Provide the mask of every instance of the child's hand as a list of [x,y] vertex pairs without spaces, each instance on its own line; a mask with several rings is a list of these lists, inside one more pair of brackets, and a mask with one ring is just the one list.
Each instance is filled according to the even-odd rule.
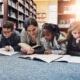
[[35,50],[31,48],[25,49],[27,48],[21,48],[21,52],[24,53],[29,54],[33,54]]
[[49,50],[47,50],[43,53],[45,54],[49,55],[47,54],[51,54],[53,53]]
[[76,43],[79,43],[80,39],[79,37],[77,40],[76,38]]
[[32,54],[36,51],[32,48],[30,48],[29,50],[28,48],[27,54]]
[[27,53],[28,50],[24,48],[21,48],[21,52],[23,53]]
[[4,49],[6,51],[10,51],[10,46],[5,46]]

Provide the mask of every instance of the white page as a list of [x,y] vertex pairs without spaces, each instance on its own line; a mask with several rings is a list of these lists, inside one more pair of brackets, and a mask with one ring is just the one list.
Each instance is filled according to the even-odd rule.
[[56,60],[57,61],[63,61],[70,62],[68,61],[72,58],[71,57],[70,55],[64,55],[64,56]]
[[72,56],[70,60],[69,61],[69,62],[74,63],[80,63],[80,57],[74,56]]
[[0,54],[5,55],[9,55],[10,56],[15,54],[19,52],[14,52],[14,50],[10,51],[5,51],[4,48],[0,48]]
[[80,63],[80,57],[76,56],[64,55],[64,56],[54,61],[64,61],[72,63]]

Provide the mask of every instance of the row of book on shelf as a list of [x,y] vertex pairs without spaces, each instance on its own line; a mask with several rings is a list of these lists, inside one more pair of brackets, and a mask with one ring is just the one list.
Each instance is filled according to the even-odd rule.
[[[18,24],[18,29],[23,29],[23,25],[24,27],[23,23],[24,24],[23,22],[19,22]],[[3,22],[3,18],[0,18],[0,27],[2,27]],[[16,26],[17,26],[16,22],[13,21],[14,25],[14,28],[17,28]]]
[[68,19],[61,19],[59,20],[59,24],[58,24],[60,28],[69,28],[71,23],[76,20],[74,19],[76,18],[70,18]]

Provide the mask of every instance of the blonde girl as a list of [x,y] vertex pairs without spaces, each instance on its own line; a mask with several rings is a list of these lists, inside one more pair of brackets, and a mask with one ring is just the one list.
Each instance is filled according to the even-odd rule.
[[67,53],[73,55],[80,55],[80,21],[74,21],[76,22],[72,22],[69,29],[68,30],[68,42],[67,49]]

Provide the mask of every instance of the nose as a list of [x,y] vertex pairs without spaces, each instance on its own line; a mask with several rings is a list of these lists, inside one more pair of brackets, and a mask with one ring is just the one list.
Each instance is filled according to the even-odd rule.
[[31,34],[33,34],[32,30],[30,33]]
[[8,36],[8,35],[4,35],[6,39]]

